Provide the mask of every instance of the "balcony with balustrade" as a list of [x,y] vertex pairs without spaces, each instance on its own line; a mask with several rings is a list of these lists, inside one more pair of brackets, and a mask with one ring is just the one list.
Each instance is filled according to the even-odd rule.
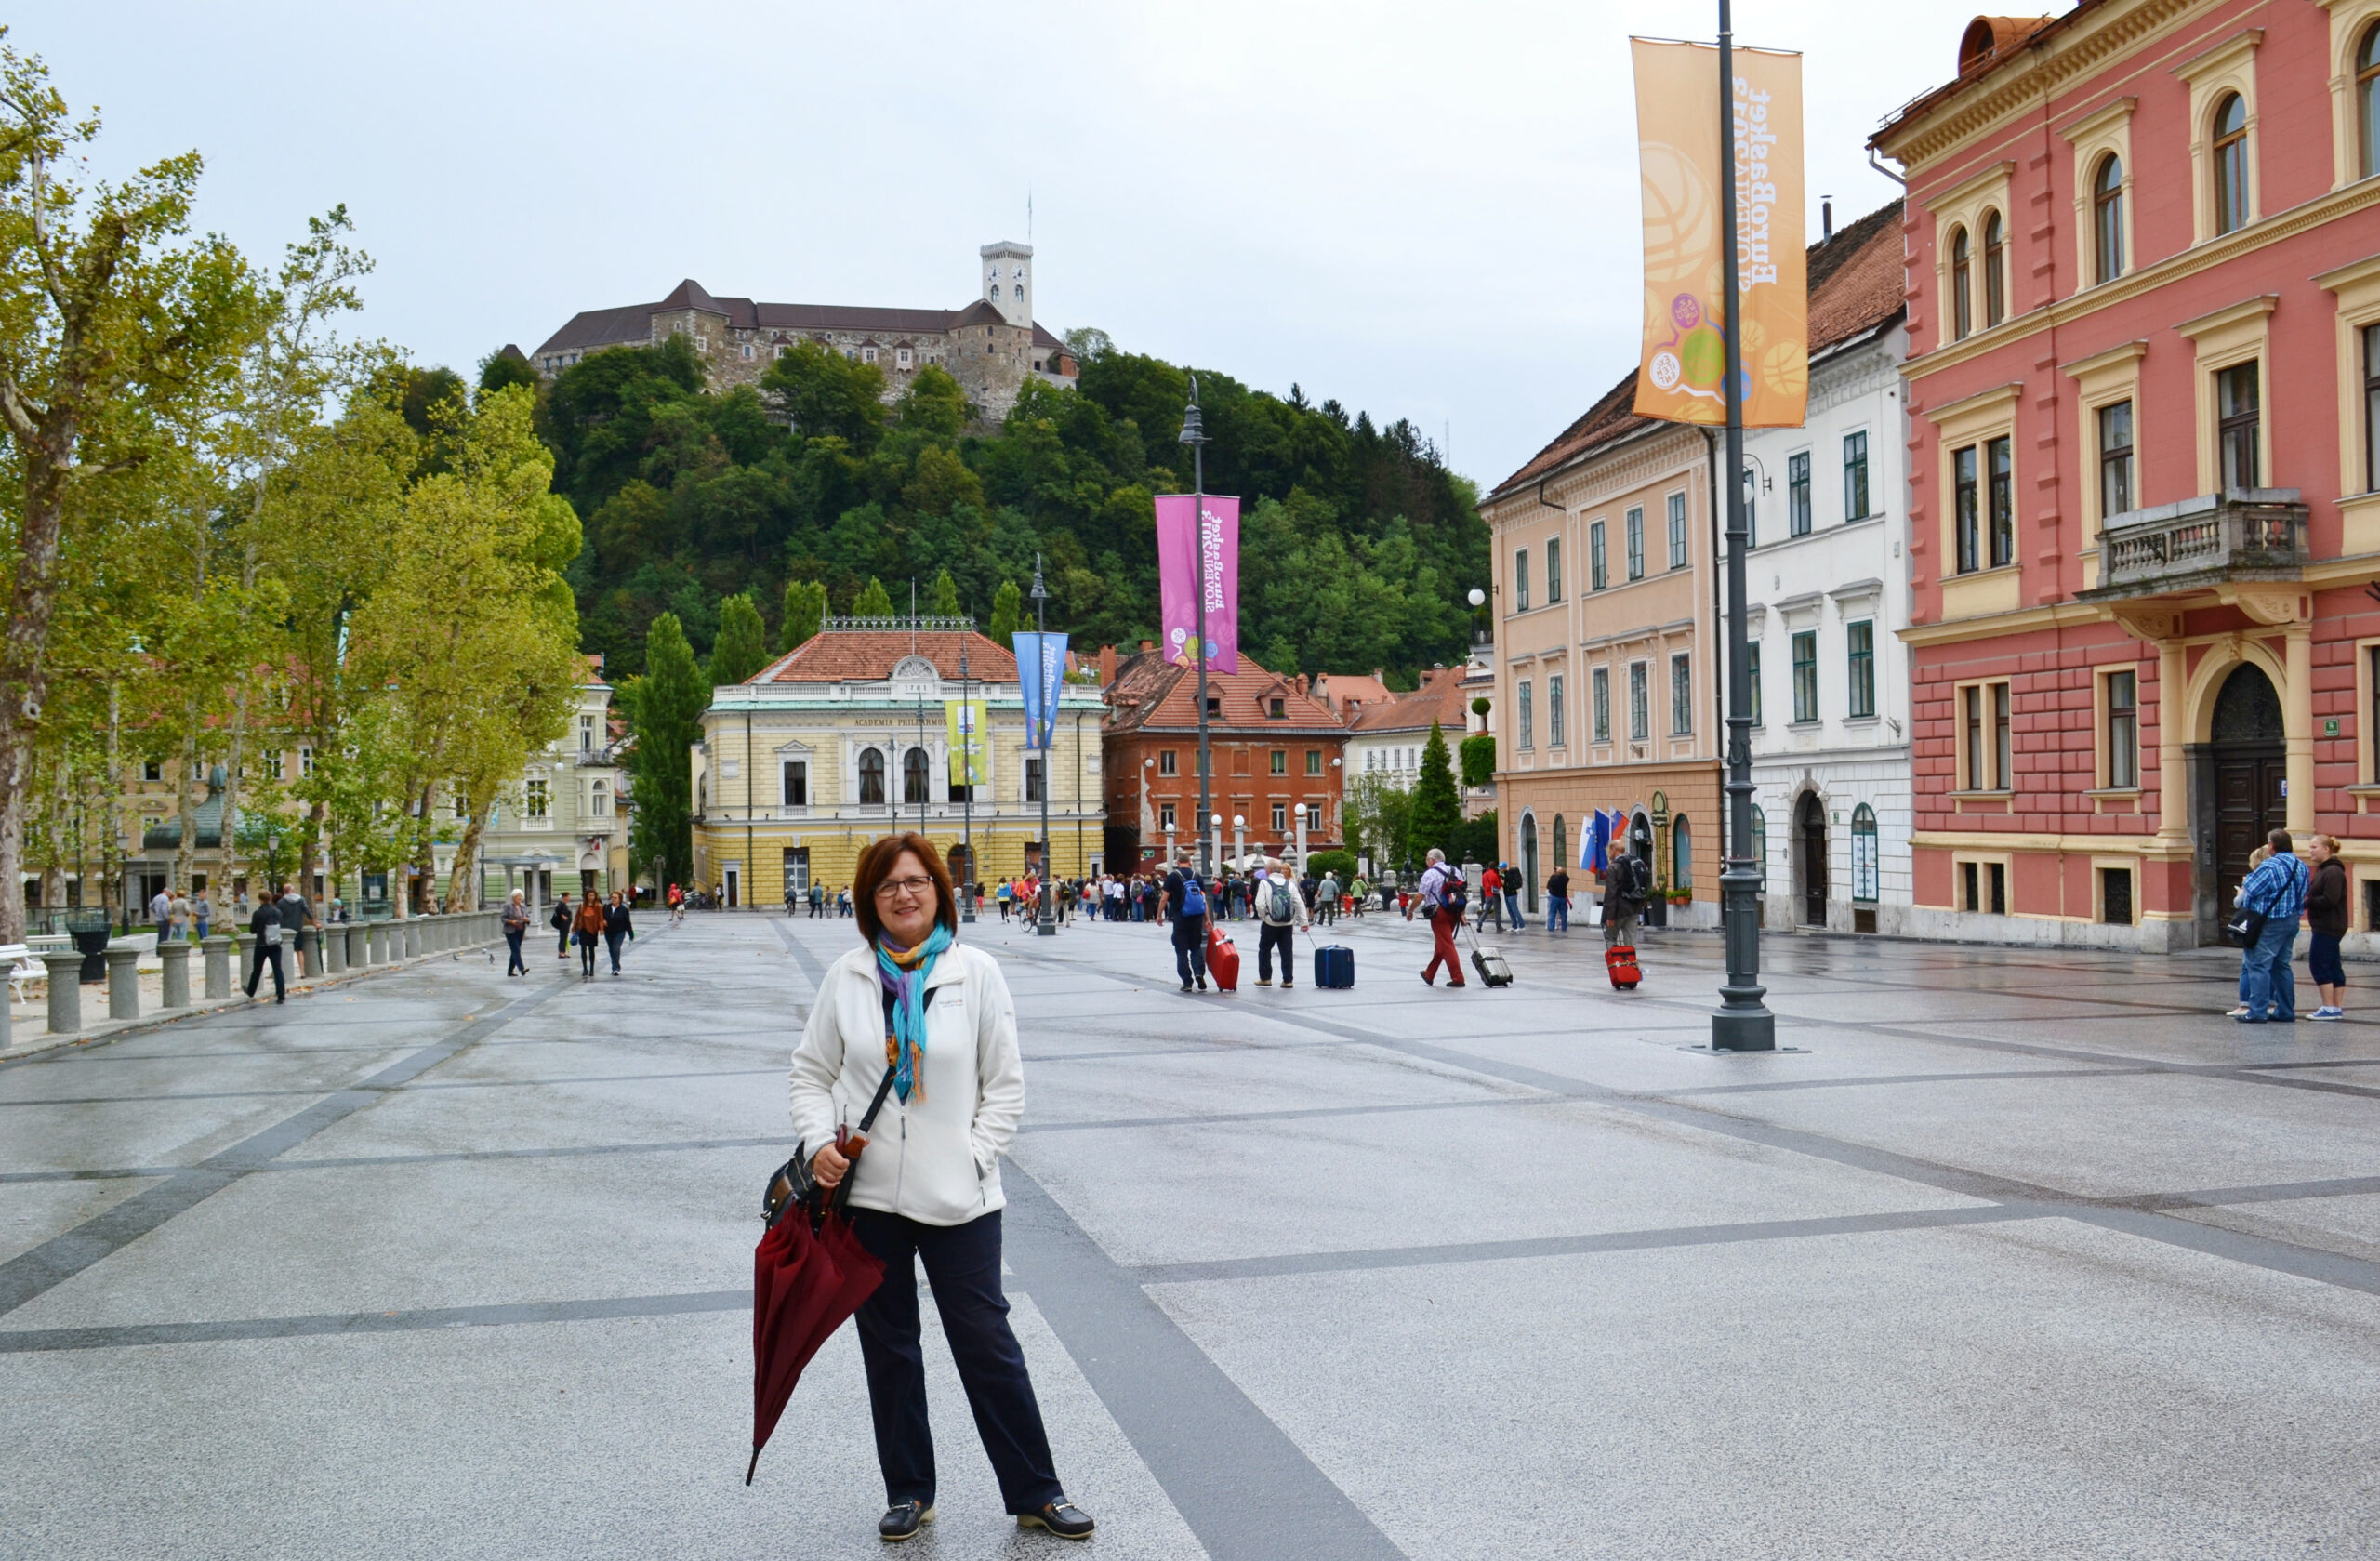
[[2184,596],[2233,584],[2299,579],[2309,559],[2308,510],[2298,489],[2232,489],[2109,516],[2100,536],[2100,584],[2079,594],[2082,601],[2109,603]]

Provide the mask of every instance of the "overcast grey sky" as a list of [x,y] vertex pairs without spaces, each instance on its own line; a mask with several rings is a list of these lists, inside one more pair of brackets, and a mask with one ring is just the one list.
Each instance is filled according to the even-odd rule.
[[[1096,324],[1125,347],[1419,424],[1484,486],[1508,474],[1629,368],[1637,335],[1637,211],[1628,34],[1711,36],[1715,4],[1212,0],[1200,4],[624,4],[168,5],[90,1],[38,7],[10,36],[47,59],[70,102],[101,107],[110,167],[195,147],[207,158],[200,220],[269,261],[311,214],[345,201],[377,261],[364,330],[462,371],[506,340],[531,350],[578,309],[653,301],[687,275],[717,293],[805,302],[953,307],[974,298],[977,246],[1024,233],[1031,191],[1039,319],[1053,330]],[[1844,221],[1898,194],[1866,165],[1865,138],[1891,109],[1949,77],[1973,0],[1739,0],[1741,41],[1805,51],[1811,232],[1822,192]]]

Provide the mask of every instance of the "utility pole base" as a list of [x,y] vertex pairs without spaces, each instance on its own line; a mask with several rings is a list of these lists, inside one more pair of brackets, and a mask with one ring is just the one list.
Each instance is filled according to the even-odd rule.
[[1772,1052],[1777,1050],[1774,1014],[1763,1006],[1745,1011],[1720,1010],[1712,1015],[1711,1047],[1713,1052]]

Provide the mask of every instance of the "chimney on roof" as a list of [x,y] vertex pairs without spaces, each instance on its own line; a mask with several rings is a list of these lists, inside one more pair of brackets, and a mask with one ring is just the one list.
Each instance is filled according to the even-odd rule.
[[1140,642],[1139,649],[1141,654],[1146,654],[1151,652],[1156,648],[1153,641],[1144,639]]
[[1103,646],[1098,655],[1099,673],[1103,688],[1111,685],[1116,681],[1117,653],[1114,645],[1110,643]]
[[1831,196],[1822,198],[1821,206],[1821,244],[1830,241],[1833,233]]

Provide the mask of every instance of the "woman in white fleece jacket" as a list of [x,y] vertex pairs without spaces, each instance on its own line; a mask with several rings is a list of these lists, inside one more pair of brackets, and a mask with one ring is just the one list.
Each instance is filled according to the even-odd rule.
[[[1002,1283],[999,1162],[1022,1118],[1024,1091],[1013,1004],[999,965],[985,953],[956,944],[956,894],[936,849],[921,836],[903,833],[873,842],[861,856],[851,893],[863,946],[835,961],[823,977],[789,1074],[792,1129],[813,1151],[813,1173],[828,1188],[852,1175],[849,1201],[858,1238],[886,1264],[886,1279],[856,1314],[889,1510],[879,1524],[882,1539],[906,1540],[934,1516],[935,1472],[928,1416],[915,1263],[921,1258],[959,1371],[1009,1511],[1024,1525],[1078,1540],[1092,1532],[1092,1519],[1064,1499],[1025,1364],[1009,1323]],[[834,1147],[838,1123],[856,1125],[891,1073],[890,1087],[855,1165]]]

